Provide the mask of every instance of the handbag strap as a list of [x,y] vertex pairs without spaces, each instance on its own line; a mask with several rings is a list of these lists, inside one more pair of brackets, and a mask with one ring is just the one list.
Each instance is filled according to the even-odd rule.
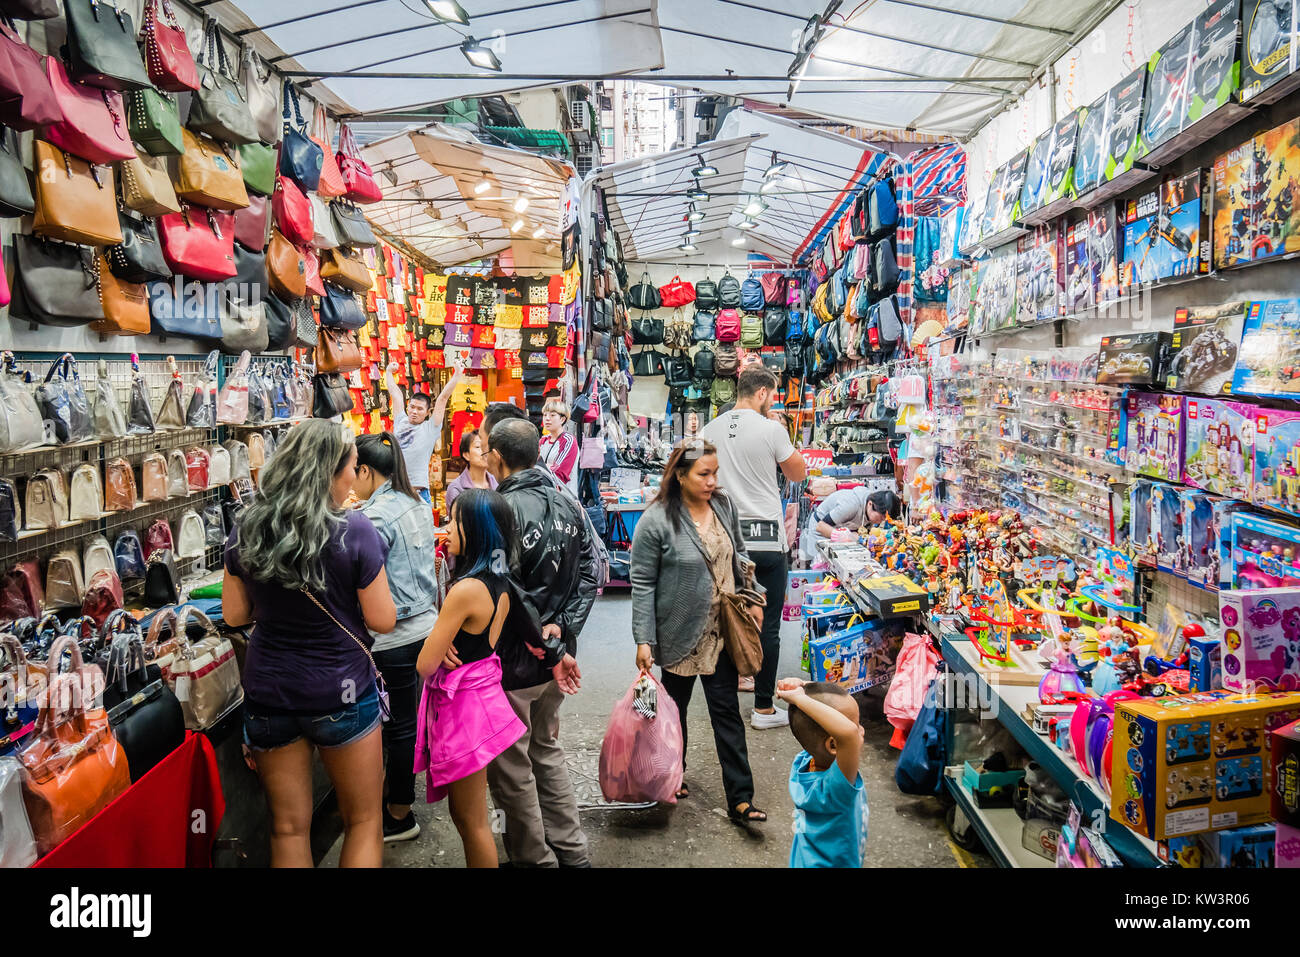
[[290,108],[292,104],[297,123],[296,129],[301,132],[305,122],[302,114],[300,98],[296,84],[287,81],[284,85],[282,118],[286,127],[291,124]]
[[382,680],[381,674],[370,650],[355,634],[338,620],[317,598],[309,587],[303,586],[301,590],[335,625],[352,639],[365,654],[372,666],[377,680]]

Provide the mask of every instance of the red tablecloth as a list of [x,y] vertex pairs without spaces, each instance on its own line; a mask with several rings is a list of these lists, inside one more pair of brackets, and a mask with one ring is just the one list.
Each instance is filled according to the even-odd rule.
[[185,742],[85,825],[33,865],[37,867],[210,867],[213,841],[226,809],[213,748],[205,735],[187,732]]

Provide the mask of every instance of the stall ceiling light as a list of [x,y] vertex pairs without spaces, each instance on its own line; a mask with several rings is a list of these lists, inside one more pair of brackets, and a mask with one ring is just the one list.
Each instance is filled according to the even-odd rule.
[[461,44],[460,49],[462,53],[471,64],[477,67],[498,72],[502,72],[502,64],[494,51],[471,36],[467,36]]
[[694,184],[686,193],[686,197],[692,201],[696,201],[707,202],[709,198],[709,194],[700,185],[697,177]]
[[781,186],[781,180],[778,176],[769,179],[765,179],[759,188],[759,194],[766,194],[778,190]]
[[743,215],[751,218],[760,215],[768,208],[766,203],[757,195],[752,195],[742,211]]
[[692,202],[684,219],[688,222],[696,222],[703,219],[705,217],[705,213],[697,209]]
[[542,238],[545,232],[544,227],[539,226],[532,234],[532,238],[536,240]]
[[523,219],[517,219],[511,226],[511,232],[517,232],[523,228],[525,224]]
[[714,166],[707,164],[703,158],[702,154],[696,154],[697,160],[699,161],[697,166],[690,171],[694,177],[710,176],[718,175],[718,169]]
[[690,229],[684,234],[684,238],[689,241],[699,237],[702,233],[696,229]]
[[731,245],[737,247],[744,247],[747,241],[745,236],[743,234],[736,237],[732,240]]
[[433,16],[443,22],[453,22],[468,26],[470,21],[468,14],[457,0],[424,0],[425,5]]
[[692,253],[697,251],[697,247],[689,240],[684,240],[679,249],[684,252]]
[[513,208],[516,213],[521,213],[525,212],[529,204],[529,198],[522,196],[520,196],[514,201]]
[[784,172],[790,164],[786,161],[782,161],[778,159],[777,155],[774,151],[771,155],[771,163],[764,173],[764,179],[772,179]]
[[482,175],[482,179],[475,185],[474,190],[475,194],[480,196],[485,192],[492,188],[493,184],[489,174],[485,170]]
[[744,230],[751,230],[755,228],[760,224],[751,218],[746,218],[737,225],[737,228]]

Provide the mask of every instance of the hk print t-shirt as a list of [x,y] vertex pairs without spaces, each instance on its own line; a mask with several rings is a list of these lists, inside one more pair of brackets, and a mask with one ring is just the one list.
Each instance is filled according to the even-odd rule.
[[[740,409],[721,415],[709,422],[699,434],[718,449],[718,485],[725,490],[737,507],[748,551],[787,551],[782,504],[776,475],[779,465],[796,453],[788,435],[780,424],[764,417],[753,409]],[[745,525],[747,521],[773,522],[776,527],[776,540],[752,541]]]

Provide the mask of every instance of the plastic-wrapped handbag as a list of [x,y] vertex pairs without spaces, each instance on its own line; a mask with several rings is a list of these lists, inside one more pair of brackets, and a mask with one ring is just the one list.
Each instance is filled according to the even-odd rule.
[[209,454],[204,448],[194,447],[186,451],[187,475],[188,488],[191,493],[205,491],[209,488],[210,460]]
[[171,375],[156,420],[157,428],[171,430],[186,428],[186,421],[183,382],[174,356],[168,356],[167,361]]
[[117,575],[113,551],[107,539],[102,536],[95,536],[86,543],[83,552],[83,572],[88,581],[93,580],[94,575],[100,571],[110,571]]
[[138,354],[132,354],[132,380],[127,417],[128,433],[132,435],[152,434],[157,431],[150,402],[148,386],[140,370]]
[[198,513],[191,509],[187,509],[182,515],[179,523],[175,553],[177,558],[186,560],[203,558],[206,546],[206,538],[203,522]]
[[26,376],[19,371],[12,352],[6,351],[0,354],[0,452],[11,452],[37,447],[45,443],[42,415],[30,385],[25,380]]
[[251,361],[251,354],[245,350],[240,355],[225,384],[218,395],[217,404],[217,422],[223,424],[242,425],[248,420],[249,410],[249,368]]
[[[36,683],[31,680],[32,672],[22,645],[12,633],[0,633],[0,649],[7,662],[0,670],[6,692],[6,711],[4,721],[0,725],[0,756],[10,755],[26,743],[34,728],[38,710],[38,699]],[[0,807],[0,866],[3,866],[3,845],[6,840],[3,836],[5,808]]]
[[[21,763],[15,755],[0,756],[0,868],[26,868],[38,859],[37,847],[28,818],[23,799]],[[33,723],[38,714],[33,707],[31,716]]]
[[203,509],[202,516],[204,527],[206,545],[210,547],[224,545],[227,535],[223,513],[221,507],[217,505],[209,505]]
[[235,482],[246,480],[251,482],[251,470],[249,450],[244,442],[236,440],[229,440],[223,446],[229,454],[230,481]]
[[47,566],[45,590],[46,607],[53,609],[67,607],[79,607],[84,597],[85,587],[80,555],[73,549],[63,549],[51,556]]
[[291,380],[292,386],[290,393],[293,418],[303,418],[311,415],[313,395],[312,376],[307,370],[295,363],[293,375]]
[[136,781],[182,743],[185,736],[184,715],[178,700],[164,679],[160,667],[147,663],[140,626],[133,617],[124,612],[113,612],[105,622],[104,631],[108,641],[103,702],[111,726],[127,759],[132,781]]
[[[56,640],[50,650],[50,687],[47,707],[42,708],[32,740],[20,754],[23,770],[23,798],[40,856],[45,855],[125,791],[131,782],[127,762],[102,707],[87,707],[86,688],[103,688],[103,677],[98,666],[85,664],[78,643],[67,635]],[[70,670],[61,673],[58,668],[65,655],[69,656]]]
[[23,526],[21,502],[16,486],[13,481],[6,478],[0,478],[0,543],[15,543]]
[[147,605],[157,608],[175,604],[179,601],[180,589],[180,574],[176,564],[173,549],[163,548],[155,551],[147,560],[144,587],[144,597]]
[[174,551],[175,547],[174,540],[170,526],[166,519],[160,518],[150,525],[146,533],[144,544],[144,558],[148,561],[155,552],[163,550]]
[[140,540],[135,530],[126,528],[117,538],[114,543],[114,558],[117,572],[121,581],[136,581],[144,578],[146,571],[146,565]]
[[266,451],[265,440],[262,433],[252,432],[247,435],[247,451],[248,463],[250,470],[259,470],[264,467],[266,459]]
[[62,444],[84,442],[94,438],[94,427],[88,401],[79,377],[76,360],[71,353],[65,353],[52,363],[44,381],[37,387],[36,398],[42,417],[53,421],[57,441]]
[[245,423],[251,425],[258,425],[267,422],[272,416],[272,409],[271,392],[262,374],[260,366],[254,366],[250,368],[248,379],[248,413]]
[[127,426],[125,417],[108,374],[106,360],[100,359],[97,363],[96,390],[93,406],[93,418],[97,437],[101,439],[110,439],[124,437],[127,433]]
[[84,462],[73,470],[69,485],[69,516],[71,522],[90,521],[98,519],[104,510],[104,496],[98,467]]
[[150,632],[156,662],[182,705],[187,730],[202,731],[211,728],[243,702],[243,693],[233,646],[218,630],[208,617],[191,604],[177,610],[165,609],[156,616]]
[[63,474],[56,469],[41,469],[27,481],[24,509],[27,530],[54,529],[68,523],[69,509]]
[[167,489],[168,497],[185,497],[189,494],[187,460],[184,452],[180,449],[172,449],[167,455]]
[[141,493],[144,502],[157,502],[166,500],[168,496],[168,466],[163,454],[155,452],[145,456],[141,464]]
[[117,458],[107,462],[105,466],[104,501],[105,511],[109,512],[133,510],[137,504],[137,487],[132,466],[125,458]]
[[208,488],[219,488],[232,483],[231,460],[229,450],[219,445],[214,445],[207,452],[209,462],[208,469]]
[[192,428],[216,428],[216,405],[217,393],[216,388],[219,353],[216,349],[208,354],[202,373],[196,380],[188,402],[186,417],[186,425]]
[[108,616],[114,612],[123,608],[124,602],[122,583],[114,570],[99,570],[94,577],[86,576],[87,584],[81,607],[82,616],[91,620],[96,628],[102,625]]

